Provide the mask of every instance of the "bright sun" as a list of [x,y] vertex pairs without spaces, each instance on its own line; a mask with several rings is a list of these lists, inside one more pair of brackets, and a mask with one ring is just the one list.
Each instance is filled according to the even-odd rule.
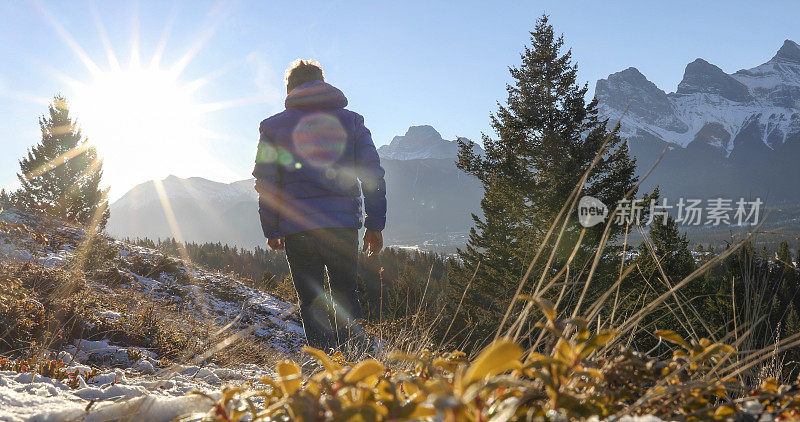
[[[217,122],[208,114],[229,108],[265,102],[261,97],[231,99],[203,104],[196,96],[200,89],[225,69],[213,69],[204,76],[187,81],[183,72],[213,33],[218,24],[213,22],[197,36],[184,54],[167,54],[166,49],[170,32],[168,23],[149,60],[142,60],[137,22],[132,35],[129,60],[123,63],[112,45],[99,14],[94,11],[97,36],[104,48],[107,65],[98,57],[91,57],[61,22],[40,4],[39,10],[86,68],[90,76],[82,81],[54,69],[54,73],[70,88],[66,93],[72,111],[89,142],[97,147],[99,156],[103,158],[104,184],[111,186],[111,197],[120,196],[136,184],[173,175],[185,177],[199,175],[219,180],[240,177],[240,172],[227,166],[221,158],[239,138],[207,127]],[[178,57],[175,61],[168,64],[161,61],[164,55]]]
[[191,92],[165,71],[155,70],[129,69],[101,74],[80,93],[75,103],[76,108],[81,115],[82,125],[88,129],[98,146],[109,151],[120,149],[128,150],[135,146],[146,149],[153,147],[168,148],[172,145],[185,143],[190,139],[192,128],[198,126],[200,114],[192,99]]
[[171,164],[173,170],[180,167],[180,161],[192,154],[192,142],[197,140],[200,135],[201,113],[198,106],[193,100],[191,91],[187,85],[182,85],[168,70],[129,68],[99,74],[89,83],[77,90],[73,106],[80,123],[89,139],[109,164],[127,166],[135,165],[140,173],[151,173],[166,162]]

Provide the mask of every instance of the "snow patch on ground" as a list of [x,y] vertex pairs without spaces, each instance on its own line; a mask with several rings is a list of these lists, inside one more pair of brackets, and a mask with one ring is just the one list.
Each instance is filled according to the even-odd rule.
[[[264,376],[274,376],[273,372],[254,365],[239,365],[224,367],[205,363],[202,355],[189,364],[166,365],[153,351],[113,343],[107,339],[78,339],[61,350],[53,351],[54,357],[67,363],[66,371],[78,373],[78,387],[73,389],[62,382],[33,373],[0,372],[0,421],[55,421],[80,419],[86,421],[124,419],[166,421],[188,413],[209,411],[212,403],[209,397],[190,393],[197,391],[216,399],[225,385],[239,385],[257,380]],[[158,251],[117,241],[111,242],[119,252],[115,261],[128,280],[117,287],[138,290],[167,305],[177,305],[182,309],[192,311],[198,319],[215,324],[223,331],[252,337],[286,355],[297,355],[304,342],[304,333],[295,307],[268,294],[251,288],[228,276],[203,270],[166,256]],[[79,229],[43,224],[35,217],[12,210],[4,210],[0,215],[0,222],[24,226],[46,237],[44,241],[26,230],[0,231],[0,261],[26,263],[52,268],[68,267],[85,236]],[[174,260],[178,269],[143,275],[131,271],[136,260],[150,262]],[[96,316],[101,319],[116,320],[126,317],[121,312],[107,309],[97,309]]]
[[[87,387],[73,390],[59,381],[33,374],[0,371],[0,421],[62,421],[67,420],[102,421],[123,419],[134,420],[167,421],[188,413],[205,412],[209,409],[212,402],[207,396],[185,394],[199,386],[199,383],[185,383],[184,388],[174,388],[167,390],[150,389],[145,381],[135,380],[95,387]],[[213,398],[218,398],[218,393],[206,391]],[[90,406],[91,400],[98,401]]]
[[[80,419],[87,421],[112,420],[122,417],[140,420],[167,421],[188,413],[205,412],[210,409],[212,402],[208,397],[191,393],[196,391],[217,399],[221,388],[227,385],[238,385],[256,380],[264,376],[275,376],[271,371],[265,371],[254,365],[245,365],[235,368],[224,368],[216,366],[177,365],[158,370],[148,360],[142,359],[132,367],[124,370],[119,368],[109,369],[86,381],[82,377],[80,387],[73,389],[59,381],[36,374],[0,371],[0,421],[55,421]],[[89,368],[75,362],[68,367],[72,369]]]

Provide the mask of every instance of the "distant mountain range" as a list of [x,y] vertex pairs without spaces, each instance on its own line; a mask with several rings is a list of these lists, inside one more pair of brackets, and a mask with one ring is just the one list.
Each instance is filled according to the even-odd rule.
[[[148,237],[152,239],[171,237],[183,238],[188,241],[207,242],[219,242],[248,247],[262,244],[257,213],[257,197],[252,180],[248,180],[227,184],[196,177],[185,179],[171,176],[161,181],[151,181],[137,185],[110,206],[112,216],[107,225],[107,232],[119,237]],[[175,218],[173,223],[167,216],[170,211]],[[164,202],[159,192],[163,192]]]
[[[729,74],[700,58],[688,64],[676,92],[665,93],[632,66],[597,82],[595,94],[599,102],[600,114],[614,124],[621,118],[621,135],[627,139],[641,174],[647,171],[665,147],[667,151],[659,165],[642,186],[646,191],[660,185],[662,196],[674,202],[679,198],[762,198],[769,204],[797,206],[800,201],[800,47],[788,39],[771,60],[757,67]],[[479,182],[456,168],[457,142],[446,140],[431,126],[411,126],[404,135],[394,137],[390,143],[379,148],[386,174],[389,209],[386,237],[387,244],[416,245],[429,250],[452,251],[454,245],[462,245],[472,221],[470,214],[479,212],[482,189]],[[171,176],[162,182],[164,196],[168,198],[177,226],[186,240],[220,242],[246,247],[264,244],[258,221],[256,199],[252,179],[225,185],[199,178],[182,179]],[[163,209],[156,183],[148,182],[136,187],[111,206],[110,233],[120,236],[156,238],[170,236],[173,231]],[[783,217],[786,223],[795,218],[790,214]]]
[[[457,142],[444,140],[432,126],[413,126],[402,136],[395,137],[390,144],[379,148],[382,164],[386,171],[388,211],[385,235],[387,245],[419,246],[429,250],[451,252],[453,244],[464,244],[464,237],[472,224],[471,214],[478,211],[482,190],[479,182],[456,168]],[[141,183],[111,205],[111,218],[108,225],[109,233],[122,237],[173,237],[174,225],[186,241],[219,242],[246,247],[265,245],[257,213],[257,198],[252,179],[226,184],[195,177],[186,179],[170,176],[162,181]],[[161,189],[175,218],[172,227],[161,199]]]
[[754,68],[727,74],[718,67],[700,58],[688,64],[675,93],[666,94],[632,66],[597,82],[595,94],[599,102],[600,113],[614,124],[621,118],[621,134],[629,140],[632,153],[637,157],[640,172],[647,171],[664,148],[669,148],[662,161],[644,185],[647,189],[660,185],[664,196],[724,197],[759,196],[772,202],[799,202],[800,158],[800,45],[787,39],[776,54],[767,62]]

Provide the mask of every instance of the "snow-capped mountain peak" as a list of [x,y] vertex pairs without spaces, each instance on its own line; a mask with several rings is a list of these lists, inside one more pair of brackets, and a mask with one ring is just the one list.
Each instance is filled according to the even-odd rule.
[[[403,136],[395,136],[389,144],[381,146],[378,151],[382,158],[398,160],[425,159],[429,158],[444,159],[456,159],[458,152],[458,145],[457,141],[450,141],[443,139],[440,133],[430,125],[422,125],[418,126],[411,126]],[[475,148],[477,152],[482,153],[482,149],[476,145]],[[459,138],[464,140],[469,141],[465,138]]]
[[641,175],[654,163],[659,163],[644,183],[644,190],[659,186],[665,197],[692,196],[709,198],[723,195],[748,197],[761,196],[776,200],[800,201],[795,181],[800,177],[800,100],[800,46],[787,39],[769,60],[760,65],[730,74],[704,59],[696,59],[685,67],[682,79],[675,92],[665,93],[633,67],[623,70],[598,81],[595,92],[600,116],[608,119],[611,126],[621,120],[620,135],[627,140],[630,151],[637,159]]
[[754,95],[764,97],[776,105],[789,108],[800,108],[800,46],[791,40],[786,40],[776,54],[767,62],[754,68],[741,70],[731,76],[746,85]]
[[682,80],[679,84],[677,90],[677,94],[689,94],[702,93],[715,94],[732,101],[741,102],[747,102],[752,100],[753,98],[748,89],[748,87],[723,71],[718,67],[700,58],[686,65],[685,73]]
[[429,125],[421,125],[419,126],[411,126],[403,137],[398,136],[393,139],[393,141],[398,140],[398,138],[406,138],[426,142],[436,142],[443,139],[441,135],[436,129]]
[[792,41],[787,39],[783,44],[776,54],[769,62],[783,62],[795,64],[800,64],[800,45]]
[[[727,158],[739,145],[751,145],[756,141],[772,150],[800,132],[800,46],[787,39],[771,60],[759,66],[729,74],[713,64],[699,58],[688,64],[676,92],[667,94],[634,68],[623,70],[597,82],[596,93],[601,115],[615,122],[622,117],[622,135],[632,139],[653,138],[686,148],[694,140],[700,140],[723,152]],[[714,137],[707,137],[713,131]]]
[[623,111],[627,109],[628,115],[635,116],[649,126],[653,126],[671,132],[684,133],[688,130],[688,126],[678,118],[675,108],[666,93],[649,80],[635,67],[630,67],[622,71],[612,74],[606,79],[598,80],[596,87],[596,95],[601,107],[601,111],[606,110],[606,115],[613,123],[621,116]]

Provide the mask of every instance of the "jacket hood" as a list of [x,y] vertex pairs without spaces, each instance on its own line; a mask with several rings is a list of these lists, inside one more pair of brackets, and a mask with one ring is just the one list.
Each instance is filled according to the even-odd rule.
[[285,102],[285,107],[288,108],[292,107],[318,109],[335,108],[342,108],[348,105],[348,101],[342,91],[327,83],[320,81],[312,81],[300,85],[294,88],[287,96]]

